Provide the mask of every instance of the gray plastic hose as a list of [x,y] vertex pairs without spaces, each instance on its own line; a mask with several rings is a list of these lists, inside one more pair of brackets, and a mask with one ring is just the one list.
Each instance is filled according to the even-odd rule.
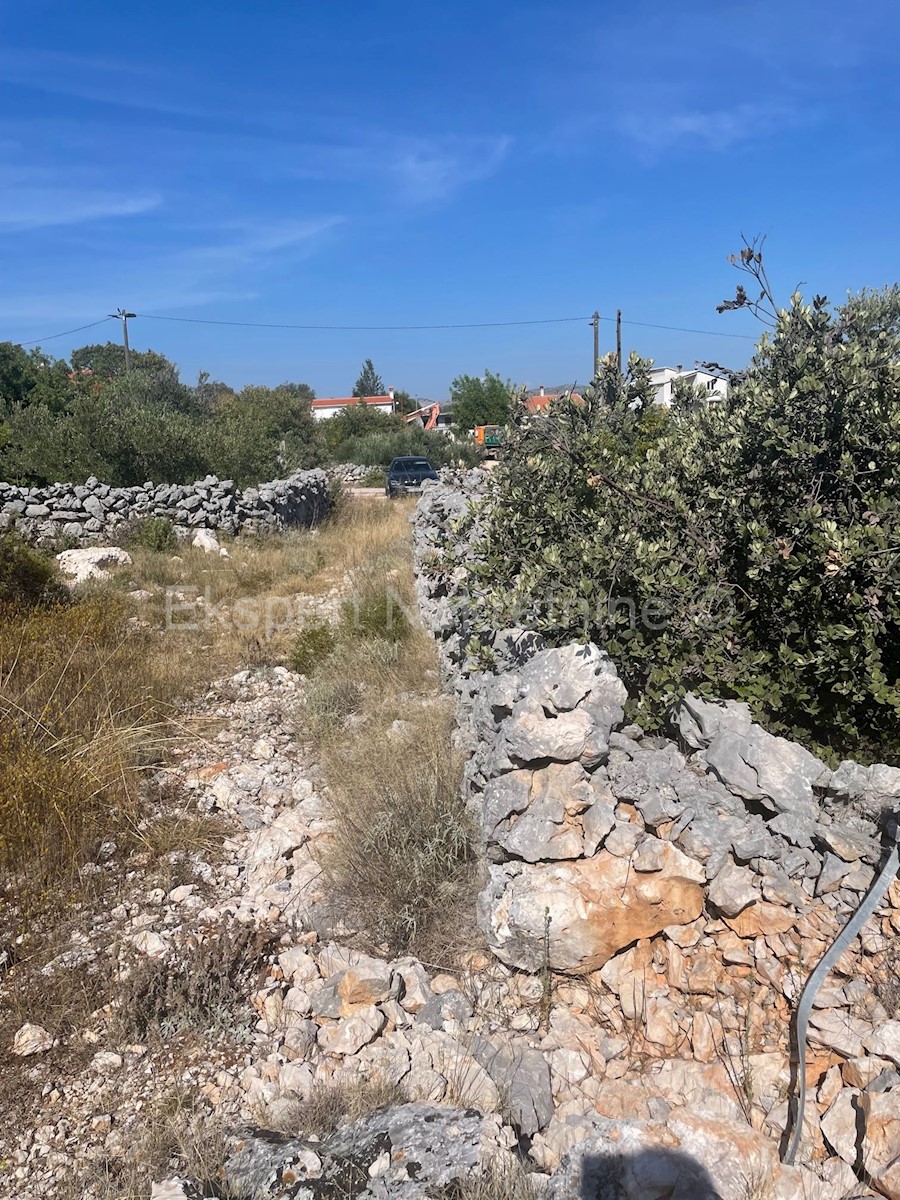
[[858,935],[882,901],[900,865],[900,827],[894,819],[887,823],[887,833],[893,842],[893,846],[882,868],[859,907],[838,935],[808,978],[802,992],[795,1016],[795,1032],[798,1055],[798,1098],[793,1135],[782,1161],[792,1166],[801,1142],[806,1098],[806,1043],[809,1018],[815,998],[823,982],[843,953]]

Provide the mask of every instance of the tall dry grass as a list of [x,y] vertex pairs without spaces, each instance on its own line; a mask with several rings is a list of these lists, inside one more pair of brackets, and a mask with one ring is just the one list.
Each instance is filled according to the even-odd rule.
[[48,889],[56,896],[58,878],[72,873],[95,852],[98,841],[134,826],[138,803],[137,782],[140,770],[159,759],[171,731],[167,721],[196,672],[185,660],[169,653],[159,633],[129,625],[127,606],[114,598],[96,595],[79,602],[24,609],[0,609],[0,856],[5,878],[19,880],[19,901],[29,892],[32,900]]
[[[241,668],[287,663],[297,633],[289,600],[317,596],[348,587],[347,579],[384,579],[408,564],[408,553],[399,544],[407,530],[408,507],[347,501],[321,528],[232,541],[226,559],[183,545],[174,552],[131,546],[133,565],[67,599],[36,605],[0,605],[0,869],[20,909],[57,903],[81,865],[94,856],[101,841],[134,835],[141,815],[140,785],[144,769],[165,759],[171,741],[182,736],[178,705],[210,680]],[[184,593],[173,621],[166,589]],[[137,603],[126,595],[138,587],[152,596]],[[158,849],[159,838],[145,828],[140,837]],[[361,656],[372,675],[369,652]],[[204,597],[204,605],[192,606],[196,595]],[[338,712],[348,700],[337,697]]]
[[475,851],[474,827],[461,795],[462,764],[452,747],[453,711],[441,693],[434,641],[418,626],[415,609],[408,505],[373,506],[331,532],[344,565],[347,588],[333,645],[311,672],[298,722],[300,735],[315,741],[326,780],[333,834],[322,856],[334,916],[372,948],[393,953],[412,951],[431,961],[444,961],[471,945]]

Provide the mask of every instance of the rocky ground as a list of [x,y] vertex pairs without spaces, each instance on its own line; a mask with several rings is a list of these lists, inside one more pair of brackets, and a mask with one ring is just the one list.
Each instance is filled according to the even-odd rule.
[[[547,651],[505,639],[506,666],[491,676],[460,681],[460,741],[472,752],[466,780],[483,830],[482,944],[449,963],[426,963],[357,949],[332,913],[320,856],[330,837],[326,783],[297,719],[306,681],[282,667],[247,670],[215,683],[195,708],[192,732],[157,779],[158,806],[174,823],[208,830],[154,861],[139,852],[124,863],[109,845],[85,873],[115,899],[89,926],[76,920],[44,972],[48,988],[73,989],[90,976],[113,982],[112,1000],[88,1009],[57,1036],[23,1011],[6,1075],[20,1092],[22,1120],[0,1126],[0,1191],[14,1200],[254,1198],[409,1200],[528,1200],[827,1200],[900,1195],[900,1002],[890,958],[900,927],[900,883],[895,882],[859,942],[841,959],[818,999],[811,1022],[802,1166],[778,1163],[792,1083],[787,1029],[803,980],[874,877],[882,846],[872,816],[825,809],[820,768],[773,745],[736,710],[697,706],[681,715],[680,746],[622,723],[623,690],[608,659],[595,647]],[[440,587],[423,587],[423,607],[440,633]],[[878,787],[845,771],[831,790]],[[749,741],[756,746],[752,787],[747,780]],[[334,596],[317,601],[326,616]]]

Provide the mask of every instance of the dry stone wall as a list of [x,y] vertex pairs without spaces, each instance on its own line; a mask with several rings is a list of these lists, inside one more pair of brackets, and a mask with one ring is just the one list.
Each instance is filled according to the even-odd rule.
[[[900,881],[896,881],[860,937],[841,958],[811,1012],[807,1061],[808,1092],[799,1169],[779,1166],[778,1145],[787,1124],[792,1088],[789,1024],[805,979],[868,891],[885,854],[890,813],[900,808],[900,769],[844,762],[833,771],[802,746],[772,735],[755,723],[745,705],[686,698],[672,714],[671,736],[650,736],[624,719],[625,689],[604,649],[591,644],[549,648],[529,630],[498,630],[491,645],[498,666],[479,672],[466,646],[466,614],[478,595],[468,586],[467,545],[460,541],[458,519],[484,482],[477,472],[427,487],[414,522],[420,608],[441,646],[444,671],[458,698],[459,738],[469,755],[465,786],[480,825],[485,879],[479,902],[479,923],[494,954],[508,967],[535,974],[558,972],[557,999],[542,1048],[565,1060],[566,1084],[553,1083],[556,1108],[551,1124],[536,1136],[532,1154],[546,1167],[564,1147],[604,1138],[603,1121],[625,1121],[636,1145],[674,1145],[706,1165],[723,1196],[821,1197],[877,1194],[900,1200],[900,989],[891,984],[900,963]],[[771,1190],[745,1190],[764,1177]],[[713,1142],[723,1147],[722,1161],[714,1162]],[[864,1171],[874,1192],[858,1184]]]
[[153,517],[167,517],[183,535],[202,529],[218,530],[231,534],[266,531],[313,524],[327,512],[329,484],[324,470],[298,471],[287,478],[240,490],[232,480],[220,480],[214,475],[188,485],[146,483],[138,487],[114,487],[91,477],[82,485],[57,483],[41,488],[28,488],[0,482],[0,530],[13,529],[34,542],[52,542],[62,538],[84,543],[103,541],[123,525]]

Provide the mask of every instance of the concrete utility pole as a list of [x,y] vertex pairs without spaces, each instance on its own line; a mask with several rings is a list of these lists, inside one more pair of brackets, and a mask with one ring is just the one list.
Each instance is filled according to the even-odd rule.
[[620,309],[617,310],[616,327],[617,363],[618,372],[621,376],[622,370],[622,345],[621,336],[622,314]]
[[595,311],[592,316],[591,323],[593,327],[593,356],[592,379],[596,375],[599,361],[599,323],[600,319],[599,312]]
[[127,321],[132,318],[136,318],[136,313],[128,312],[120,307],[115,314],[108,314],[112,317],[121,319],[122,323],[125,354],[125,370],[128,374],[131,368],[130,351],[128,336]]

